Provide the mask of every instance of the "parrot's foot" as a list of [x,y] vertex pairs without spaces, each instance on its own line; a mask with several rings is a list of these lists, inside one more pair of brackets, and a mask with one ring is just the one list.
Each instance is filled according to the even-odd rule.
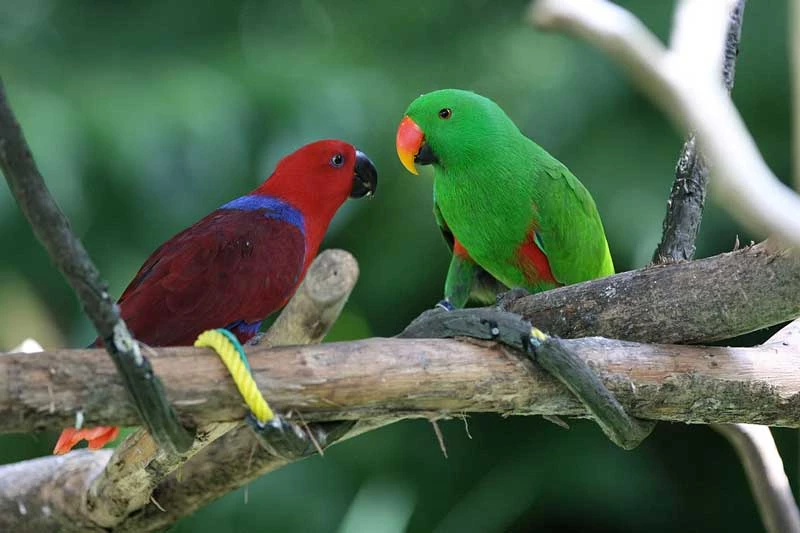
[[320,452],[344,436],[354,425],[355,421],[322,422],[309,424],[299,424],[289,421],[281,415],[276,415],[271,421],[261,424],[251,413],[246,420],[253,430],[263,448],[274,456],[290,460],[301,458]]
[[563,429],[567,430],[571,429],[570,428],[569,424],[560,417],[553,415],[542,415],[542,418]]
[[508,310],[515,301],[531,294],[529,291],[521,287],[515,287],[505,292],[497,294],[495,306],[502,310]]
[[426,311],[409,324],[399,337],[412,338],[449,338],[462,336],[495,341],[523,352],[568,388],[584,405],[606,435],[616,444],[625,449],[635,448],[652,430],[656,423],[631,417],[614,396],[606,387],[600,378],[579,355],[570,349],[569,341],[548,336],[517,315],[488,307],[444,312],[439,309]]
[[445,311],[453,311],[455,308],[448,299],[444,298],[446,299],[441,300],[436,304],[435,308],[443,309]]
[[564,340],[545,335],[534,328],[529,352],[533,360],[555,377],[563,384],[580,400],[609,439],[620,447],[628,450],[637,447],[653,430],[655,422],[636,418],[629,415],[615,397],[606,387],[594,370],[584,360],[568,347]]

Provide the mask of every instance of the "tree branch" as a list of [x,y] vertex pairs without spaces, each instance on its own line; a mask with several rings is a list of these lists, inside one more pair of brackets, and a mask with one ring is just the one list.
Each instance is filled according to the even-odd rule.
[[734,447],[742,462],[766,530],[770,533],[800,533],[800,516],[779,454],[769,427],[749,424],[715,424],[711,426],[726,438]]
[[[542,330],[563,337],[601,336],[655,342],[690,342],[734,336],[788,320],[800,314],[797,289],[800,285],[800,258],[780,251],[772,251],[762,244],[698,261],[646,268],[522,298],[509,303],[509,310],[520,313]],[[111,405],[108,398],[124,398],[113,371],[94,355],[94,350],[68,350],[49,360],[40,354],[21,355],[7,354],[0,359],[0,431],[28,431],[62,426],[71,422],[77,410],[82,409],[87,424],[104,424],[112,421],[124,425],[136,425],[137,419],[131,406],[123,402]],[[153,359],[157,370],[171,377],[166,383],[167,395],[184,417],[198,424],[239,420],[245,415],[238,393],[222,367],[215,358],[162,357]],[[286,391],[272,389],[284,379],[276,376],[267,382],[265,393],[281,412],[294,403],[284,404],[275,395]],[[180,348],[157,349],[157,354],[183,353]],[[180,378],[180,384],[173,383],[172,376]]]
[[[463,412],[587,416],[584,407],[563,387],[527,359],[489,341],[371,339],[362,341],[267,349],[259,346],[247,349],[257,383],[280,410],[302,409],[304,418],[311,421],[404,416],[450,416]],[[641,344],[600,338],[566,339],[560,341],[589,364],[630,414],[640,418],[698,423],[752,423],[800,427],[800,381],[794,371],[800,363],[800,337],[794,336],[795,342],[775,343],[753,348],[739,348]],[[203,350],[188,348],[159,348],[153,363],[166,380],[168,393],[182,414],[201,423],[237,421],[244,414],[240,399],[215,357]],[[172,507],[177,501],[204,501],[222,494],[200,494],[196,491],[214,482],[222,469],[239,475],[276,468],[283,460],[265,460],[252,470],[237,447],[238,458],[218,463],[217,459],[231,452],[216,443],[188,464],[191,475],[206,479],[206,484],[194,485],[184,476],[180,483],[172,475],[153,495],[163,507],[166,497],[174,513],[190,512],[192,508]],[[50,386],[57,397],[64,397],[63,372],[97,360],[95,350],[66,350],[52,353],[1,356],[0,375],[13,376],[18,390]],[[75,398],[84,395],[83,386],[92,386],[96,401],[103,401],[104,410],[96,422],[121,424],[136,420],[110,362],[96,361],[94,377],[70,391]],[[35,459],[35,471],[48,472],[36,485],[26,485],[32,494],[15,491],[20,470],[27,463],[0,468],[0,493],[11,495],[1,503],[10,509],[0,508],[0,528],[20,530],[20,513],[9,513],[16,501],[38,501],[40,486],[59,473],[62,458]],[[224,484],[240,485],[252,477],[223,476]],[[50,404],[29,404],[28,408],[46,411]],[[66,415],[56,401],[56,417]],[[234,442],[242,436],[238,429],[231,437]],[[136,522],[142,530],[150,528],[144,522]]]
[[[248,351],[255,379],[275,407],[282,411],[301,410],[306,421],[319,421],[391,416],[422,416],[468,412],[497,412],[509,415],[522,414],[581,416],[587,412],[568,392],[556,384],[549,375],[493,343],[427,339],[368,339],[360,341],[274,348],[252,347]],[[561,340],[568,349],[574,350],[600,373],[608,387],[633,415],[641,418],[697,423],[744,422],[800,428],[800,411],[796,410],[800,381],[793,369],[800,360],[800,349],[794,345],[745,348],[646,344],[593,337]],[[9,354],[0,358],[0,372],[16,376],[15,390],[51,386],[55,397],[68,399],[63,407],[57,400],[53,413],[41,412],[40,419],[68,419],[73,401],[85,399],[104,406],[86,412],[91,423],[123,425],[137,422],[110,363],[97,361],[95,350],[65,350],[22,355]],[[193,347],[157,348],[156,368],[164,374],[168,393],[181,414],[201,424],[237,421],[245,414],[241,399],[215,357]],[[93,363],[97,375],[70,381],[68,388],[60,377],[69,370]],[[45,395],[26,395],[27,409],[49,410],[50,402]],[[4,418],[2,431],[29,431],[33,423]]]
[[154,375],[147,359],[141,354],[140,347],[128,330],[113,299],[108,294],[106,285],[79,239],[72,233],[69,222],[49,192],[7,99],[3,83],[0,79],[0,166],[12,193],[37,237],[74,291],[105,345],[107,351],[125,381],[125,386],[136,407],[143,422],[160,446],[170,453],[179,454],[187,451],[193,440],[193,433],[184,428],[165,399],[160,380]]
[[[706,158],[699,150],[695,134],[690,132],[679,157],[675,172],[675,177],[667,205],[667,212],[663,225],[662,239],[654,254],[653,262],[658,263],[693,259],[695,251],[695,242],[700,225],[704,206],[709,172],[709,168]],[[738,55],[743,13],[746,0],[739,0],[729,18],[728,32],[724,46],[724,61],[722,69],[722,75],[725,88],[730,93],[734,83],[736,59]]]
[[604,0],[537,0],[529,14],[533,23],[542,29],[563,31],[584,39],[606,52],[622,66],[645,93],[683,131],[693,129],[717,176],[713,184],[722,206],[745,227],[767,234],[774,234],[787,244],[800,245],[800,197],[779,181],[766,164],[736,109],[717,76],[722,63],[722,55],[714,52],[725,39],[726,21],[735,1],[711,2],[704,0],[683,0],[680,6],[718,14],[701,17],[682,16],[679,10],[672,36],[672,48],[666,49],[640,21],[625,9]]
[[788,8],[789,24],[789,40],[792,80],[792,118],[793,122],[792,126],[793,172],[795,190],[800,191],[800,0],[790,0]]
[[800,282],[800,257],[765,243],[695,261],[676,264],[652,266],[524,297],[499,303],[504,309],[521,315],[542,330],[550,334],[568,338],[599,336],[644,342],[699,343],[727,339],[790,320],[800,314],[800,299],[796,296]]
[[[766,530],[772,533],[794,532],[800,533],[800,517],[780,455],[769,427],[749,424],[713,424],[713,428],[727,439],[737,452],[742,462]],[[667,214],[664,221],[662,239],[654,255],[654,263],[694,259],[695,243],[701,219],[708,179],[708,163],[698,147],[694,133],[690,133],[678,161],[675,180],[669,197]],[[729,17],[729,24],[724,51],[725,56],[722,73],[725,88],[730,93],[733,86],[736,60],[738,53],[745,0],[739,0]]]

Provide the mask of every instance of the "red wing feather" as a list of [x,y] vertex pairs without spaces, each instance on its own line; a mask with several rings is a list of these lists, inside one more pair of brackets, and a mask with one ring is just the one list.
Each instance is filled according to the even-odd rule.
[[537,244],[535,230],[531,230],[525,241],[520,246],[518,251],[520,263],[526,278],[532,283],[546,282],[559,284],[553,275],[547,256]]
[[158,248],[142,267],[119,300],[122,316],[137,339],[154,346],[190,345],[199,333],[207,329],[223,327],[237,320],[255,322],[263,319],[284,305],[299,283],[303,270],[305,251],[305,239],[297,226],[279,219],[267,218],[262,211],[244,211],[221,208],[174,237]]

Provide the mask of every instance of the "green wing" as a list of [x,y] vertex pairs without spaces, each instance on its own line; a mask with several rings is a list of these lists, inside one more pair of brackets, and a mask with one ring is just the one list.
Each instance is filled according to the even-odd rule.
[[537,180],[536,207],[539,223],[537,243],[547,257],[554,276],[561,284],[572,284],[613,274],[614,268],[601,220],[594,201],[586,188],[563,164],[542,150],[544,157],[537,158],[536,173],[542,173]]

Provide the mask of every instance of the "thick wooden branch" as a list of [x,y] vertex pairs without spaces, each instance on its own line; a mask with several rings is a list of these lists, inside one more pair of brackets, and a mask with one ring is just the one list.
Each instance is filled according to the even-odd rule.
[[91,532],[106,532],[107,530],[92,522],[85,512],[83,502],[91,481],[104,470],[111,455],[111,450],[100,450],[95,452],[80,450],[65,456],[49,456],[0,467],[0,529],[10,532],[29,533],[70,531]]
[[[250,360],[258,385],[280,410],[299,409],[308,421],[381,416],[444,416],[467,412],[487,411],[510,414],[586,415],[581,405],[545,372],[535,367],[528,359],[492,343],[451,340],[372,339],[353,342],[267,349],[260,347],[248,348]],[[800,345],[786,341],[753,348],[737,348],[642,344],[598,338],[563,340],[595,369],[628,412],[642,418],[699,423],[726,423],[741,422],[800,427],[800,379],[794,371],[800,363]],[[9,376],[19,392],[51,387],[57,400],[52,414],[49,400],[37,394],[24,394],[28,407],[56,420],[69,417],[70,401],[90,398],[103,403],[96,410],[86,409],[88,419],[104,423],[128,423],[136,420],[110,362],[97,356],[97,350],[72,350],[49,353],[0,356],[0,376]],[[214,355],[195,348],[159,349],[154,362],[164,377],[169,396],[182,414],[201,423],[236,421],[245,413],[240,400]],[[78,391],[63,395],[65,370],[95,363],[96,372],[91,380],[70,382]],[[176,481],[169,481],[154,494],[160,504],[159,495],[202,498],[188,485],[179,485],[177,492],[167,490]],[[6,467],[0,468],[0,492],[17,482],[15,474]],[[37,459],[39,468],[53,471],[59,458]],[[15,417],[4,416],[2,429],[27,429],[12,421]],[[216,467],[209,461],[190,462],[203,471]],[[260,463],[262,470],[276,467],[281,461]],[[229,466],[238,473],[244,466]],[[224,453],[219,446],[212,446],[215,452]],[[84,391],[90,385],[96,393]]]
[[[409,414],[409,416],[441,416],[462,411],[585,415],[579,403],[546,374],[506,350],[507,349],[457,341],[412,341],[389,338],[302,348],[249,348],[257,380],[277,409],[297,408],[307,420],[379,417],[374,426]],[[698,422],[753,422],[796,426],[799,422],[795,407],[799,385],[792,378],[798,356],[789,333],[780,345],[748,349],[646,346],[602,339],[565,340],[605,378],[606,384],[633,416]],[[650,331],[654,337],[668,333],[679,340],[696,339],[695,328],[684,329],[687,339],[681,339],[678,324],[696,324],[695,317],[712,317],[719,311],[748,304],[738,291],[717,290],[716,294],[705,294],[701,288],[735,280],[740,262],[742,272],[759,269],[761,285],[755,277],[749,279],[745,294],[753,290],[753,299],[762,300],[764,294],[785,314],[779,317],[769,309],[763,310],[760,326],[790,318],[797,310],[784,292],[798,286],[798,260],[763,245],[697,262],[647,269],[602,280],[607,286],[583,285],[588,299],[596,299],[595,310],[601,318],[605,309],[628,305],[629,319],[609,322],[618,329],[594,321],[617,336],[646,331],[637,322],[653,322],[647,310],[651,301],[609,297],[608,285],[625,296],[626,278],[671,301],[671,306],[682,311],[668,316],[674,323],[670,328],[666,322]],[[137,423],[112,366],[92,350],[0,356],[0,431],[21,431],[70,423],[76,409],[83,409],[88,422]],[[257,452],[246,472],[228,462],[211,462],[232,453],[240,458],[253,450],[252,436],[238,429],[214,443],[182,468],[182,480],[193,479],[193,484],[179,483],[173,475],[157,487],[154,496],[161,506],[168,502],[170,510],[166,515],[152,502],[117,526],[124,529],[135,523],[134,531],[160,527],[284,462]],[[159,356],[153,358],[159,372],[166,376],[168,397],[177,405],[181,415],[199,424],[239,421],[245,412],[238,394],[214,355],[201,355],[189,347],[158,350]],[[759,326],[752,320],[737,320],[723,328],[735,335]],[[557,323],[569,306],[551,306],[549,323]],[[547,295],[531,296],[511,303],[524,304]],[[36,468],[50,469],[47,457]],[[0,480],[12,479],[0,468]],[[677,282],[682,291],[667,290]]]
[[676,264],[653,266],[500,303],[506,310],[520,314],[547,333],[564,337],[600,336],[645,342],[678,343],[701,343],[727,339],[790,320],[800,315],[800,259],[796,254],[774,249],[766,242],[751,247],[695,261]]
[[[524,359],[490,343],[448,340],[375,338],[360,341],[267,349],[256,346],[248,350],[254,377],[267,398],[279,411],[300,410],[307,421],[351,419],[387,416],[424,416],[457,413],[465,411],[576,416],[586,415],[580,404],[548,375]],[[792,345],[744,348],[643,344],[594,337],[562,340],[604,378],[605,383],[630,413],[640,418],[698,423],[746,422],[799,428],[800,377],[794,371],[800,361],[800,349]],[[96,350],[65,350],[38,354],[6,355],[0,358],[0,376],[9,376],[10,383],[1,384],[13,394],[4,396],[1,406],[12,415],[2,417],[1,431],[28,431],[39,425],[31,413],[57,424],[69,419],[78,405],[82,404],[88,423],[128,425],[137,421],[110,363],[98,359]],[[215,356],[206,351],[187,347],[158,349],[154,364],[165,377],[168,395],[183,416],[200,424],[241,420],[245,413],[240,398]],[[94,376],[67,376],[73,369],[91,365],[95,370]]]
[[[520,313],[542,330],[564,337],[595,335],[662,342],[690,342],[734,336],[800,316],[800,299],[796,297],[800,282],[800,259],[784,252],[772,252],[764,244],[698,261],[647,268],[519,299],[509,303],[510,310]],[[93,350],[67,350],[48,360],[44,354],[8,354],[0,357],[0,431],[25,431],[65,426],[73,422],[76,410],[83,409],[86,423],[95,424],[113,422],[135,426],[137,422],[133,408],[126,402],[114,372]],[[238,420],[245,414],[237,392],[220,364],[212,357],[195,360],[183,349],[157,349],[158,354],[175,353],[182,357],[154,357],[155,368],[171,378],[166,383],[168,395],[184,417],[198,424]],[[267,398],[284,392],[270,389],[285,382],[283,374],[271,376],[265,373]],[[279,396],[274,399],[278,408],[297,407],[306,412],[305,402],[282,404]],[[328,350],[332,348],[322,347],[309,350]]]

